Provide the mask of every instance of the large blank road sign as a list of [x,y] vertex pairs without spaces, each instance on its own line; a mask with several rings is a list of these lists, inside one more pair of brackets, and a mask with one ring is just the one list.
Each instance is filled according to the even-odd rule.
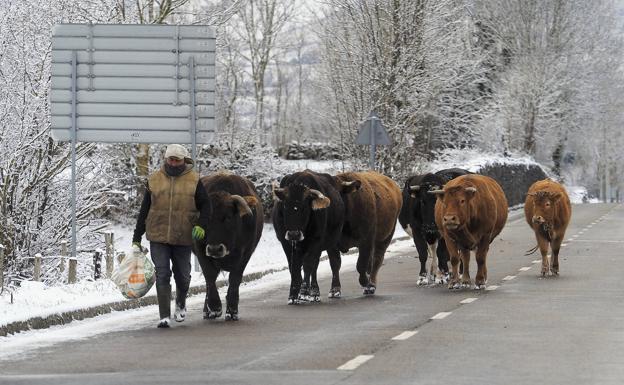
[[[72,55],[75,50],[77,59],[76,104],[77,141],[112,142],[174,143],[192,143],[191,130],[191,88],[195,90],[196,143],[210,142],[215,125],[214,118],[215,64],[215,34],[213,29],[207,26],[62,24],[54,26],[52,43],[51,116],[52,138],[62,141],[71,141],[72,113]],[[194,85],[189,78],[190,62],[193,58]]]

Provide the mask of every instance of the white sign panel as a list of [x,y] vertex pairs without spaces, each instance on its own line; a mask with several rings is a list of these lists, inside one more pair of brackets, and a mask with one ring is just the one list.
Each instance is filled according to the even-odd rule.
[[[76,74],[76,115],[77,141],[110,142],[177,143],[192,143],[191,128],[192,100],[191,89],[195,89],[195,130],[197,143],[205,143],[211,140],[215,127],[214,117],[215,73],[215,31],[209,26],[62,24],[54,26],[52,43],[51,94],[51,128],[53,138],[60,141],[71,141],[72,115],[72,53],[76,52],[77,61]],[[193,62],[194,85],[189,76],[191,58]]]

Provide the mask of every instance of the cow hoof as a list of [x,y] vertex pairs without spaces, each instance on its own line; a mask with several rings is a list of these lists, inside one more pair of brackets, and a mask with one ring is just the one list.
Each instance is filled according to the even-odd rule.
[[288,305],[296,305],[300,304],[300,302],[299,298],[289,298],[288,301]]
[[312,302],[320,302],[320,295],[310,295],[308,298],[309,301]]
[[484,284],[475,284],[474,290],[482,290],[486,289],[486,285]]
[[462,286],[461,283],[457,282],[450,282],[448,285],[448,289],[451,290],[457,290],[461,289]]
[[239,319],[238,313],[236,312],[226,312],[225,319],[227,321],[238,321]]
[[304,294],[300,293],[298,297],[298,301],[303,302],[308,302],[310,296],[308,294]]
[[376,287],[371,285],[372,286],[365,287],[363,290],[363,294],[366,295],[374,295],[376,290]]
[[428,278],[425,276],[419,276],[419,277],[416,284],[419,286],[427,285],[428,283]]
[[328,298],[340,298],[341,296],[341,289],[339,288],[333,288],[329,291],[328,296]]
[[209,309],[208,311],[204,311],[203,318],[206,319],[215,319],[221,317],[222,313],[222,311],[223,310],[213,311]]

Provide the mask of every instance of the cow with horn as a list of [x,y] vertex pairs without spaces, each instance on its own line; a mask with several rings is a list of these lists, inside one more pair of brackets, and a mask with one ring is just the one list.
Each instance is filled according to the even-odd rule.
[[[545,179],[536,182],[529,188],[525,202],[524,208],[526,221],[533,230],[537,241],[537,246],[526,254],[530,254],[539,248],[542,258],[542,267],[541,272],[542,276],[546,276],[549,272],[553,275],[559,275],[559,255],[561,244],[564,238],[566,230],[571,218],[571,206],[569,198],[563,186],[556,182],[549,179]],[[552,263],[549,263],[548,253],[549,245],[552,251]]]
[[[465,287],[470,287],[472,283],[469,270],[470,252],[474,250],[477,263],[477,273],[475,279],[475,289],[484,289],[487,281],[487,271],[486,262],[490,244],[502,230],[506,222],[508,213],[508,204],[504,192],[498,183],[490,177],[473,174],[458,177],[448,182],[443,189],[428,192],[437,196],[435,208],[435,218],[437,226],[441,230],[450,255],[452,270],[448,286],[450,290]],[[461,279],[459,273],[460,254],[463,268]]]

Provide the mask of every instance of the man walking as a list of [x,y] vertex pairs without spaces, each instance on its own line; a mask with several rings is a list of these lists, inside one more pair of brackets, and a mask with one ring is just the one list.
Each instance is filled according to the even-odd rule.
[[186,314],[186,298],[190,284],[192,236],[203,238],[204,230],[197,225],[199,215],[205,215],[206,210],[202,210],[207,200],[206,192],[199,178],[199,174],[193,170],[193,161],[185,147],[177,144],[171,144],[166,148],[164,163],[161,169],[149,176],[147,188],[141,206],[133,236],[133,246],[141,248],[141,238],[144,233],[150,242],[151,256],[156,272],[156,286],[160,317],[158,328],[168,328],[170,324],[171,286],[170,281],[172,273],[176,284],[176,303],[174,317],[177,322],[184,321]]

